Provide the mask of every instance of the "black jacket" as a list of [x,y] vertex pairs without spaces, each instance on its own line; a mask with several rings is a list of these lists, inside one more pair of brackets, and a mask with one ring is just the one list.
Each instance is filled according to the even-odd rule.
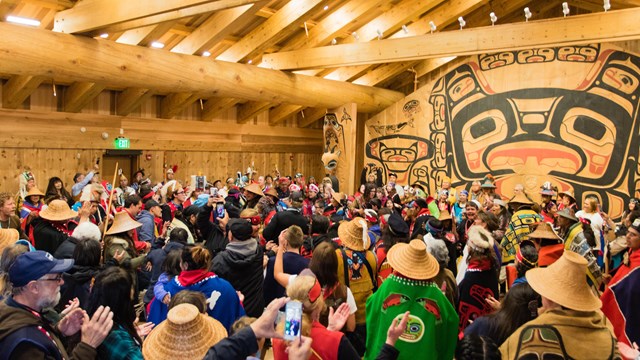
[[63,241],[57,249],[53,255],[56,259],[73,259],[73,255],[75,248],[78,243],[77,239],[73,237],[69,237]]
[[32,220],[32,225],[34,228],[33,235],[35,243],[35,248],[38,250],[48,251],[50,254],[54,254],[58,248],[68,237],[67,235],[57,230],[47,221],[41,218]]
[[62,311],[68,303],[71,300],[77,297],[80,303],[80,308],[87,308],[92,278],[93,279],[101,269],[98,267],[81,266],[75,265],[68,272],[63,274],[64,285],[62,285],[60,290],[61,296],[60,300],[55,308],[58,311]]
[[228,242],[224,232],[219,227],[216,218],[213,223],[209,220],[214,207],[205,205],[198,214],[196,223],[204,239],[204,245],[211,253],[212,257],[216,257],[218,253],[219,253],[225,249]]
[[[247,316],[254,317],[260,317],[264,309],[263,288],[263,252],[261,248],[254,239],[250,239],[243,242],[236,242],[230,243],[225,251],[220,252],[213,262],[212,271],[222,278],[230,282],[235,289],[243,294],[245,298],[243,303]],[[256,246],[250,246],[249,242],[254,242]],[[236,246],[242,246],[241,250],[236,249]],[[248,249],[251,249],[250,254]]]
[[291,225],[297,225],[301,227],[303,234],[308,234],[308,221],[302,214],[301,209],[288,208],[287,210],[276,213],[263,231],[263,237],[268,241],[273,241],[278,243],[278,237],[282,230],[288,229]]
[[145,303],[149,303],[153,299],[154,293],[153,289],[158,279],[162,272],[162,265],[170,251],[175,250],[182,250],[184,246],[183,244],[176,242],[168,242],[164,248],[158,248],[151,251],[147,256],[147,261],[152,262],[152,267],[150,279],[148,288],[143,300]]

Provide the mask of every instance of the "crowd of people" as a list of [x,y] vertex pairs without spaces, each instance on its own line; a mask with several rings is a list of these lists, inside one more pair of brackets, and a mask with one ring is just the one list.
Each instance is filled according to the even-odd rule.
[[[396,174],[387,174],[388,184],[382,184],[380,173],[365,178],[355,194],[341,192],[333,176],[316,181],[313,177],[247,174],[210,183],[199,179],[177,180],[175,171],[169,168],[161,182],[154,182],[140,169],[131,181],[120,175],[118,185],[99,180],[98,165],[92,171],[75,175],[69,192],[60,178],[52,177],[43,193],[31,172],[22,173],[18,194],[0,193],[0,359],[263,359],[268,352],[275,359],[555,359],[640,359],[637,344],[640,338],[640,278],[640,207],[634,197],[618,223],[609,217],[597,197],[585,197],[580,205],[570,189],[559,191],[549,182],[542,184],[539,194],[526,193],[520,184],[509,193],[498,194],[492,176],[454,188],[446,177],[431,194],[422,184],[398,184]],[[302,303],[301,336],[292,341],[284,339],[283,310],[291,300]]]

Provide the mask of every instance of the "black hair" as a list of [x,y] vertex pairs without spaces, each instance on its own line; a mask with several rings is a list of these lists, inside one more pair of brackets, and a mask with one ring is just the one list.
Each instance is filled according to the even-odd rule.
[[183,244],[187,244],[188,235],[188,231],[182,228],[174,228],[171,232],[169,236],[169,241],[171,242],[175,242]]
[[337,221],[330,225],[330,226],[328,230],[327,229],[327,234],[331,240],[338,237],[338,229],[341,222]]
[[136,319],[136,315],[132,298],[133,282],[130,274],[125,270],[119,267],[113,266],[97,274],[88,301],[87,311],[90,317],[95,313],[99,306],[109,307],[113,314],[113,318],[114,326],[111,331],[116,329],[116,324],[124,328],[130,336],[136,340],[141,344],[142,340],[137,333],[134,323]]
[[380,239],[386,250],[388,252],[391,248],[394,245],[401,242],[404,243],[409,243],[409,235],[405,236],[397,236],[391,232],[388,226],[382,229]]
[[49,202],[53,199],[58,199],[58,192],[55,186],[55,182],[61,182],[61,187],[60,192],[62,196],[66,197],[68,201],[72,198],[71,194],[66,190],[64,186],[64,182],[58,177],[50,177],[45,193],[45,198],[46,198],[45,202]]
[[191,304],[197,307],[200,313],[207,314],[207,308],[206,299],[203,293],[195,291],[187,290],[183,290],[172,296],[168,305],[169,310],[177,305],[182,304]]
[[78,240],[73,253],[74,265],[81,266],[96,267],[100,266],[101,254],[101,245],[99,241],[92,239],[85,239],[83,240]]
[[326,234],[329,228],[330,223],[328,218],[324,216],[320,215],[313,215],[311,221],[310,233],[313,234]]
[[142,200],[140,196],[136,194],[133,194],[125,197],[124,208],[129,208],[133,205],[138,205]]
[[455,360],[499,360],[502,358],[498,347],[494,341],[490,338],[485,336],[479,336],[474,334],[472,335],[467,335],[459,341],[455,351]]
[[517,273],[517,278],[523,277],[527,271],[535,267],[538,260],[538,252],[534,244],[527,241],[523,241],[520,245],[520,251],[523,257],[527,261],[520,262],[519,260],[515,265]]
[[170,276],[173,277],[177,276],[181,272],[182,250],[178,249],[174,249],[168,253],[166,257],[161,266],[162,272],[166,273]]
[[382,207],[382,203],[380,199],[376,198],[372,199],[369,202],[370,205],[375,206],[379,209],[383,208]]
[[491,232],[495,231],[499,229],[499,221],[496,215],[490,212],[486,211],[479,211],[477,215],[477,217],[485,223],[489,232]]
[[583,235],[584,235],[589,246],[592,248],[596,247],[596,241],[595,234],[591,226],[583,223],[582,227],[583,229]]
[[142,198],[145,198],[149,193],[153,192],[153,190],[152,188],[149,184],[145,184],[140,186],[139,193]]
[[487,334],[491,334],[490,337],[497,343],[502,343],[521,326],[537,317],[537,310],[539,306],[540,296],[531,287],[528,283],[523,283],[512,287],[507,293],[501,304],[500,309],[493,314],[487,315],[488,325]]

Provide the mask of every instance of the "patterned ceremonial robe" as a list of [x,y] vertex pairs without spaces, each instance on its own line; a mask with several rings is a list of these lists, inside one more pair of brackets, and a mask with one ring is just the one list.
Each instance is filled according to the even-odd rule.
[[367,326],[367,335],[365,359],[375,359],[386,340],[387,330],[395,318],[402,318],[406,310],[410,312],[409,320],[405,331],[396,342],[395,347],[399,352],[399,359],[452,359],[456,347],[458,327],[458,317],[454,308],[435,283],[428,281],[421,281],[408,279],[392,274],[384,281],[379,289],[366,302]]
[[500,347],[503,360],[520,359],[614,359],[618,360],[622,359],[617,349],[616,340],[606,325],[606,319],[600,311],[582,312],[566,309],[556,309],[547,311],[531,321],[524,324],[511,335]]
[[571,226],[564,237],[564,246],[565,250],[573,251],[584,257],[588,261],[587,278],[590,285],[597,289],[602,281],[602,273],[597,261],[596,257],[591,250],[583,233],[582,225],[579,221]]
[[504,236],[501,242],[502,252],[502,263],[508,263],[515,260],[515,256],[518,250],[520,242],[527,239],[527,236],[532,230],[530,226],[543,220],[542,216],[530,209],[522,209],[515,212],[512,216]]
[[628,264],[624,264],[620,266],[601,297],[603,305],[601,309],[613,325],[614,332],[618,340],[630,346],[633,342],[640,343],[640,305],[638,302],[640,299],[640,251],[637,250],[630,253]]

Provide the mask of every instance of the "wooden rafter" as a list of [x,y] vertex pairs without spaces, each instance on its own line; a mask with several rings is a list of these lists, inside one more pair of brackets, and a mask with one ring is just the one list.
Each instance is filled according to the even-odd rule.
[[101,93],[107,86],[93,82],[76,82],[69,87],[65,93],[64,110],[66,112],[79,112]]
[[298,123],[299,127],[304,128],[309,126],[316,122],[326,114],[327,110],[326,108],[308,108],[304,110],[304,117],[299,115]]
[[215,59],[232,62],[239,62],[253,54],[258,53],[267,47],[278,42],[290,29],[296,28],[306,20],[313,11],[322,7],[325,0],[305,0],[303,1],[291,1],[286,4],[272,16],[253,30],[216,58]]
[[274,126],[303,109],[303,107],[296,105],[283,104],[278,106],[274,108],[269,111],[269,125]]
[[237,117],[238,123],[243,124],[248,122],[251,120],[257,115],[262,112],[269,109],[271,107],[271,103],[267,101],[253,101],[238,106]]
[[149,89],[143,88],[128,88],[123,91],[117,95],[116,102],[116,114],[122,116],[126,116],[140,107],[142,103],[148,99],[153,95],[153,91]]
[[469,29],[456,32],[452,31],[413,37],[317,48],[265,55],[263,60],[273,68],[285,70],[367,64],[424,59],[437,57],[469,55],[539,47],[560,46],[570,44],[575,45],[615,41],[622,41],[640,39],[640,30],[637,26],[637,20],[640,16],[640,8],[624,9],[605,13],[581,15],[564,18],[535,21],[530,22]]
[[201,117],[203,121],[209,121],[213,120],[216,116],[220,116],[224,112],[228,110],[238,104],[240,100],[232,98],[219,98],[213,97],[206,100],[204,104]]
[[198,96],[192,93],[171,93],[162,100],[161,105],[160,117],[167,119],[173,118],[198,99]]
[[38,87],[46,78],[39,76],[33,76],[23,75],[21,76],[13,76],[3,85],[2,98],[2,107],[9,109],[17,109]]
[[[54,31],[69,33],[83,33],[99,29],[107,31],[123,30],[116,25],[133,21],[140,20],[133,28],[171,20],[176,20],[185,16],[194,16],[186,10],[198,6],[207,6],[207,13],[256,2],[261,0],[164,0],[160,1],[154,0],[94,0],[92,1],[82,1],[72,8],[58,13],[55,18]],[[162,16],[162,21],[148,20],[162,14],[169,14],[168,18]]]

